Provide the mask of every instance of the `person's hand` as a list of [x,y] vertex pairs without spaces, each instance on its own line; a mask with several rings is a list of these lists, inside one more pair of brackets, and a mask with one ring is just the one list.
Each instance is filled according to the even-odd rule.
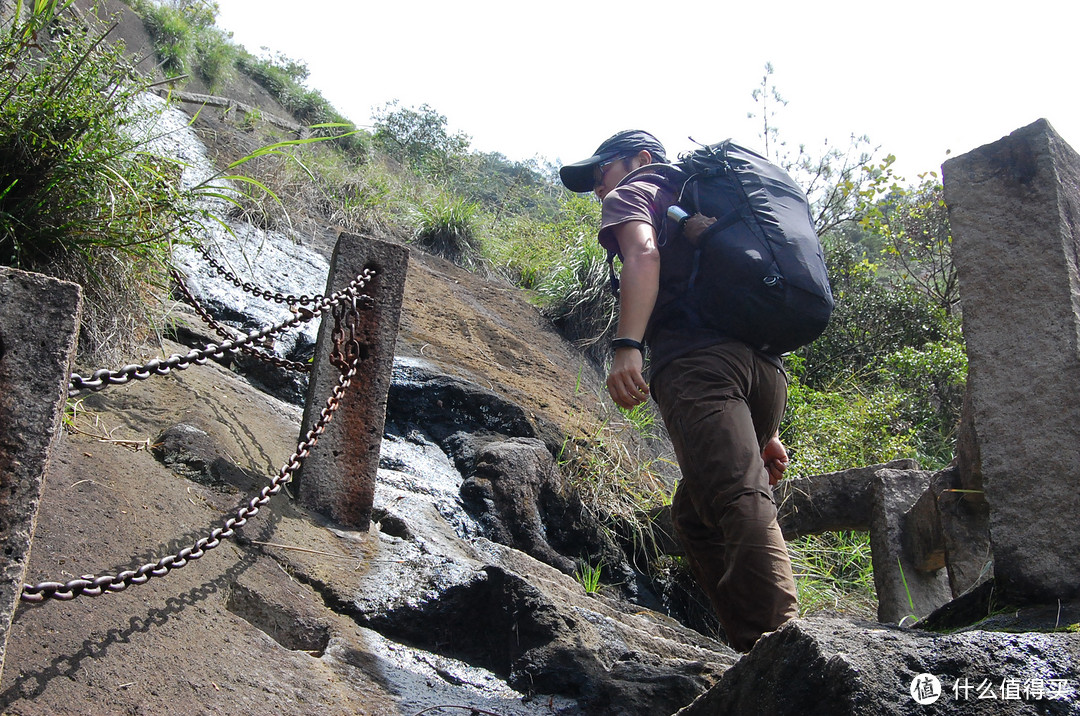
[[642,373],[644,359],[640,350],[630,347],[616,348],[611,370],[607,380],[607,385],[609,393],[616,404],[626,409],[630,409],[648,399],[649,389]]
[[780,440],[778,435],[774,435],[769,441],[762,452],[762,459],[769,476],[769,480],[770,486],[775,486],[783,477],[783,473],[788,468],[789,460],[786,450]]
[[697,246],[700,237],[708,227],[715,223],[716,219],[699,213],[693,215],[687,219],[683,226],[683,234],[693,246]]

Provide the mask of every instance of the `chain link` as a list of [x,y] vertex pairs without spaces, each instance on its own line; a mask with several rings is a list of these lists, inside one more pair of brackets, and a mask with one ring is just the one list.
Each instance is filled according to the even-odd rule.
[[[260,329],[237,339],[228,339],[219,344],[211,343],[201,349],[194,349],[183,355],[174,353],[167,359],[154,358],[142,365],[127,365],[118,370],[98,369],[89,379],[73,372],[69,385],[69,397],[85,391],[97,391],[109,386],[125,384],[131,380],[144,380],[154,375],[167,375],[174,370],[184,370],[193,364],[202,365],[211,357],[221,357],[227,352],[235,352],[242,347],[285,331],[303,322],[309,321],[348,298],[351,304],[357,304],[359,292],[376,274],[372,269],[366,270],[352,280],[347,287],[328,297],[322,297],[313,309],[299,308],[294,316],[280,324]],[[370,305],[370,298],[361,305]]]
[[79,596],[99,596],[107,592],[120,592],[132,585],[144,584],[152,578],[167,575],[171,570],[183,568],[191,561],[201,558],[206,552],[219,546],[221,539],[233,537],[237,528],[241,528],[289,482],[317,442],[340,405],[345,392],[356,375],[359,363],[357,359],[342,373],[315,425],[298,445],[296,450],[281,468],[277,476],[233,516],[225,520],[222,527],[214,528],[207,537],[200,538],[192,546],[181,549],[178,553],[162,557],[157,562],[144,564],[135,570],[126,570],[114,575],[87,575],[65,582],[44,582],[34,585],[24,585],[20,600],[30,603],[41,603],[48,600],[68,601]]
[[[171,269],[170,274],[189,305],[194,309],[198,316],[220,336],[225,339],[232,339],[236,337],[234,333],[214,319],[196,298],[187,285],[182,276],[177,270]],[[257,349],[252,346],[239,346],[242,352],[259,360],[282,368],[304,373],[310,373],[312,365],[283,358]]]
[[324,297],[320,294],[309,296],[305,294],[298,296],[276,292],[261,288],[249,282],[243,281],[214,258],[203,245],[195,245],[195,249],[218,274],[242,290],[265,300],[288,304],[293,307],[298,304],[304,306],[322,301]]
[[[86,390],[97,391],[109,385],[125,384],[132,379],[140,380],[205,363],[208,358],[239,350],[252,351],[262,357],[269,358],[249,345],[322,315],[329,308],[335,319],[330,360],[342,372],[320,415],[319,419],[280,470],[277,476],[232,517],[190,546],[133,570],[125,570],[113,575],[87,575],[65,582],[44,582],[34,585],[24,584],[19,599],[29,603],[42,603],[48,600],[68,601],[79,596],[94,596],[121,591],[183,567],[220,545],[221,539],[230,538],[265,506],[291,480],[321,436],[340,405],[345,392],[356,375],[361,357],[357,332],[359,309],[373,306],[373,298],[358,294],[376,274],[368,268],[343,289],[327,297],[289,296],[262,291],[238,279],[210,257],[201,247],[196,247],[220,274],[244,290],[267,299],[289,304],[295,312],[294,316],[281,324],[254,331],[240,338],[234,338],[195,301],[180,275],[174,271],[173,276],[198,313],[226,340],[221,345],[210,343],[205,348],[189,351],[186,355],[174,354],[165,360],[155,358],[142,365],[126,365],[118,371],[98,369],[89,380],[73,373],[69,385],[69,396]],[[346,320],[350,326],[347,341],[341,322]],[[276,359],[282,363],[300,365],[309,370],[308,365]],[[296,308],[297,304],[305,307],[314,302],[314,309]]]

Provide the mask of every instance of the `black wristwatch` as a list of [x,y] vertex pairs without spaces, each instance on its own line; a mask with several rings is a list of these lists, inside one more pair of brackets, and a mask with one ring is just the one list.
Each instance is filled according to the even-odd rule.
[[612,340],[611,344],[613,348],[623,348],[627,347],[631,348],[635,348],[644,353],[644,343],[630,338],[616,338]]

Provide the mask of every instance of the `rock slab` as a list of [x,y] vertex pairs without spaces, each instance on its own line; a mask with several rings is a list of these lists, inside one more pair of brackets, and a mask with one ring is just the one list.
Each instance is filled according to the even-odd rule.
[[752,651],[731,668],[709,692],[678,712],[679,716],[769,715],[774,716],[877,716],[881,714],[1076,714],[1080,653],[1080,635],[1073,633],[1005,633],[970,631],[944,635],[918,630],[857,624],[834,618],[816,617],[793,621],[759,640]]
[[1080,514],[1080,438],[1080,243],[1080,157],[1043,119],[1004,138],[946,162],[942,171],[964,308],[964,330],[969,356],[968,386],[986,496],[996,585],[1017,600],[1051,601],[1080,595],[1080,531],[1063,523],[1061,516]]
[[82,305],[81,288],[75,284],[0,266],[0,552],[4,556],[0,564],[0,673],[2,667],[11,620],[21,592],[35,526],[44,473],[59,427],[77,341]]

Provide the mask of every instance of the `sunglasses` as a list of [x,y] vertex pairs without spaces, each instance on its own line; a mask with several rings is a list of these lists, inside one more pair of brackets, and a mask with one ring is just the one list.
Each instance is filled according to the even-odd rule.
[[619,156],[596,165],[593,172],[594,188],[598,187],[603,183],[604,175],[609,167],[616,163],[622,161],[627,157]]

